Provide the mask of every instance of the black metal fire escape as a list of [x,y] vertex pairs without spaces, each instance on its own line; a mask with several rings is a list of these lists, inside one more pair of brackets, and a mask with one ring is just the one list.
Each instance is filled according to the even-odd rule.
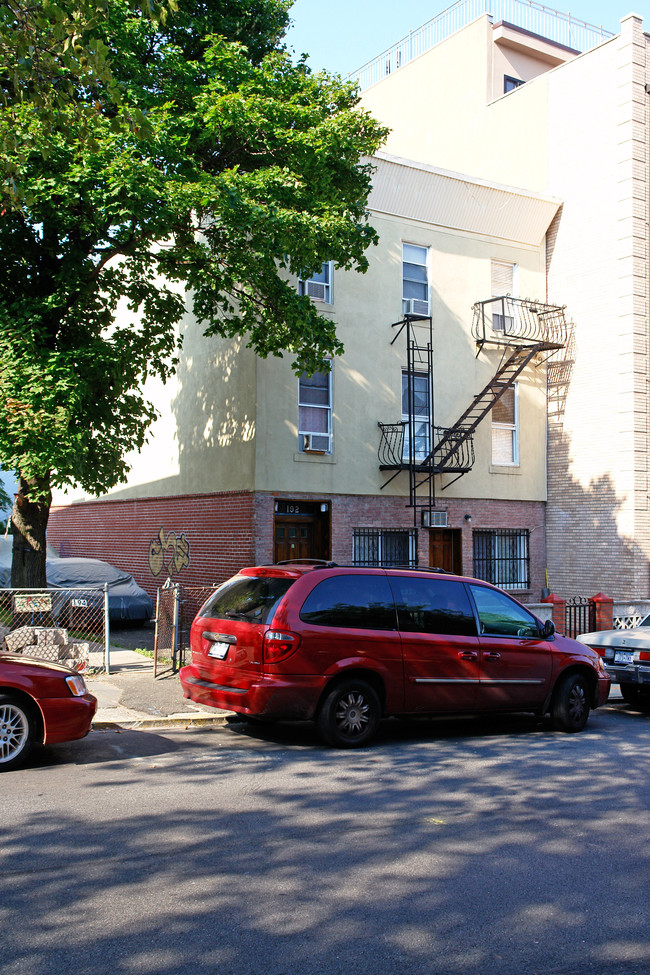
[[[407,378],[408,420],[393,424],[380,423],[379,470],[395,472],[382,487],[386,486],[403,470],[409,473],[409,506],[414,508],[414,523],[418,525],[418,511],[435,509],[434,475],[453,475],[442,487],[448,487],[472,468],[475,460],[473,435],[478,425],[531,362],[539,363],[566,344],[567,326],[563,307],[531,300],[500,296],[473,305],[472,334],[477,344],[477,357],[486,346],[503,349],[494,375],[452,426],[447,428],[435,427],[433,420],[433,351],[431,318],[406,314],[392,343],[407,329]],[[429,377],[429,416],[418,419],[415,408],[415,376],[418,369]],[[415,331],[416,323],[428,325],[428,341],[425,346],[418,343]],[[416,428],[421,429],[426,419],[428,444],[423,448],[423,436],[416,437]]]

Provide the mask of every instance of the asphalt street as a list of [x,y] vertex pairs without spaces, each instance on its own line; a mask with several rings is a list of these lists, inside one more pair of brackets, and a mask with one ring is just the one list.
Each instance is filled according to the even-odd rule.
[[236,720],[219,729],[184,732],[94,731],[82,742],[36,750],[28,768],[0,777],[1,975],[127,974],[327,975],[385,973],[447,975],[630,975],[650,972],[650,909],[647,898],[650,767],[650,719],[614,703],[591,715],[586,732],[564,736],[532,717],[438,720],[420,723],[386,722],[375,746],[351,752],[323,748],[309,725],[262,726]]

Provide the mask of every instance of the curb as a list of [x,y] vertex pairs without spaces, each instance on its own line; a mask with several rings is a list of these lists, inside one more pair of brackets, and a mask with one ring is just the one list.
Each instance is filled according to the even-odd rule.
[[217,715],[201,715],[197,714],[161,716],[146,716],[111,720],[102,718],[92,722],[91,729],[99,731],[108,730],[156,730],[168,728],[184,729],[217,727],[225,725],[231,714],[230,712],[223,712]]

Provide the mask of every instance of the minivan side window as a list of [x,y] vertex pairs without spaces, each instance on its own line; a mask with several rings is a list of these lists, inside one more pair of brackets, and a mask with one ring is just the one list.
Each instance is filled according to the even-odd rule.
[[462,583],[436,578],[421,578],[401,576],[392,576],[390,581],[395,593],[400,631],[453,635],[477,636],[476,620],[468,595]]
[[501,592],[486,587],[475,585],[469,585],[477,608],[480,624],[480,634],[510,636],[524,638],[541,638],[537,620],[520,605]]
[[307,597],[300,611],[300,617],[303,621],[318,625],[355,628],[393,630],[397,629],[396,615],[392,593],[384,575],[360,575],[344,574],[322,580]]

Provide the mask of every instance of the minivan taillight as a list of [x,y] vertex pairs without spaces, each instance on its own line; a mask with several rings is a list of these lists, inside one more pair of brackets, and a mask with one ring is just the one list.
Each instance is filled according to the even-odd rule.
[[264,663],[275,663],[284,660],[297,650],[300,643],[300,636],[289,631],[268,630],[265,634],[264,639]]

